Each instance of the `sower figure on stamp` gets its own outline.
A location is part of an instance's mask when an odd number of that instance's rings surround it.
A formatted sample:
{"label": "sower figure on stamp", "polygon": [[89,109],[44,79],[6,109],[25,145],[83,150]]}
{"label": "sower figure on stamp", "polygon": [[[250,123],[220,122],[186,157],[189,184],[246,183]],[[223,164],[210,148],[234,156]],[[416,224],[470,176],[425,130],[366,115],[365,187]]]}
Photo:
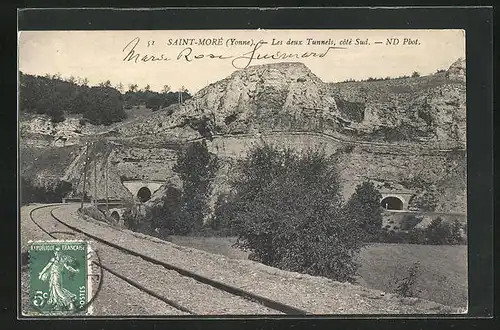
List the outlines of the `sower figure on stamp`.
{"label": "sower figure on stamp", "polygon": [[75,309],[74,301],[76,300],[76,295],[63,287],[62,284],[62,273],[65,269],[71,272],[76,273],[80,271],[67,264],[73,259],[69,256],[65,255],[60,252],[60,248],[56,247],[53,257],[39,274],[39,279],[45,282],[48,278],[49,284],[49,296],[48,305],[52,305],[55,310],[60,310],[64,309],[71,310]]}

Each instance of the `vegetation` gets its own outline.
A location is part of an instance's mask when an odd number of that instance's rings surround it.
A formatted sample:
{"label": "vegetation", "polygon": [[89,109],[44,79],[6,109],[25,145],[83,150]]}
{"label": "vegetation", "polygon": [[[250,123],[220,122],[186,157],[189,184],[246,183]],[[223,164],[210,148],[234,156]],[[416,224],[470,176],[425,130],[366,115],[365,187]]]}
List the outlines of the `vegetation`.
{"label": "vegetation", "polygon": [[394,277],[393,279],[394,283],[394,287],[393,292],[404,297],[414,297],[418,296],[421,292],[421,290],[417,288],[417,279],[419,275],[420,271],[420,262],[416,261],[409,267],[405,270],[405,275],[400,278]]}
{"label": "vegetation", "polygon": [[[164,195],[159,203],[148,210],[146,215],[140,222],[150,221],[151,230],[164,236],[171,235],[180,235],[201,234],[206,230],[204,227],[204,221],[209,216],[210,210],[208,204],[208,198],[211,192],[211,186],[216,172],[219,165],[217,157],[213,154],[209,153],[205,141],[190,143],[186,148],[178,150],[177,157],[177,162],[174,166],[174,171],[178,174],[182,181],[183,189],[180,190],[172,186],[168,187]],[[137,229],[138,225],[137,216],[131,211],[126,214],[126,222],[128,227]]]}
{"label": "vegetation", "polygon": [[27,204],[36,202],[41,203],[57,203],[61,202],[64,197],[72,190],[72,184],[68,182],[64,181],[58,181],[44,185],[37,185],[30,179],[22,176],[20,184],[20,197],[21,205],[25,205]]}
{"label": "vegetation", "polygon": [[424,219],[420,216],[418,216],[411,214],[410,215],[406,215],[403,219],[401,223],[401,229],[404,230],[410,230],[412,229]]}
{"label": "vegetation", "polygon": [[418,262],[418,270],[414,287],[416,295],[420,298],[437,302],[450,306],[467,306],[468,297],[467,274],[467,247],[463,245],[440,245],[390,244],[382,244],[378,243],[369,245],[361,251],[356,260],[361,264],[359,275],[362,279],[362,285],[371,288],[381,290],[385,292],[394,292],[403,278],[407,277],[411,268]]}
{"label": "vegetation", "polygon": [[29,75],[20,72],[20,110],[28,113],[43,114],[48,115],[54,123],[65,121],[65,114],[83,114],[81,124],[90,123],[96,125],[107,125],[121,121],[126,118],[125,108],[130,108],[143,105],[155,111],[162,107],[166,107],[172,104],[184,101],[192,97],[184,87],[178,92],[171,92],[169,86],[165,85],[161,93],[152,91],[149,85],[140,90],[136,84],[129,85],[129,90],[122,94],[124,88],[121,83],[114,88],[109,80],[101,83],[96,86],[88,86],[88,79],[79,79],[72,77],[64,79],[59,74],[42,76]]}
{"label": "vegetation", "polygon": [[380,205],[381,195],[372,182],[364,182],[357,186],[355,191],[345,206],[346,213],[353,222],[358,223],[371,241],[375,240],[379,235],[382,225],[382,215]]}
{"label": "vegetation", "polygon": [[[403,79],[413,77],[420,77],[420,74],[417,72],[415,72],[410,76],[411,75],[403,75],[396,77],[388,77],[390,76],[384,77],[371,77],[364,79],[358,79],[358,80],[351,78],[341,81],[342,83],[349,82],[364,82],[383,81],[399,79]],[[417,73],[418,74],[414,76],[415,73]]]}
{"label": "vegetation", "polygon": [[19,101],[20,110],[28,113],[45,114],[51,117],[51,121],[56,122],[64,121],[66,113],[75,114],[82,114],[84,118],[93,124],[97,125],[102,124],[106,125],[123,120],[126,116],[123,107],[123,98],[119,91],[110,86],[109,81],[98,86],[89,87],[86,80],[80,86],[73,77],[64,81],[59,75],[49,76],[36,76],[20,73]]}
{"label": "vegetation", "polygon": [[177,173],[183,182],[182,207],[182,220],[189,229],[189,231],[201,229],[204,219],[209,215],[208,198],[211,191],[211,185],[219,165],[217,157],[208,151],[205,140],[201,142],[196,142],[189,144],[185,150],[179,150],[177,154],[177,162],[174,166],[173,170]]}
{"label": "vegetation", "polygon": [[321,150],[310,150],[300,154],[289,148],[283,150],[265,144],[251,149],[246,158],[238,163],[238,174],[232,183],[233,192],[226,201],[218,203],[216,223],[228,223],[238,236],[237,246],[252,252],[253,258],[265,264],[283,269],[327,277],[341,281],[352,281],[358,265],[354,262],[353,257],[362,246],[364,236],[361,225],[347,215],[339,193],[340,187],[338,175],[333,160]]}
{"label": "vegetation", "polygon": [[436,192],[431,189],[423,191],[420,195],[413,196],[409,202],[409,206],[419,209],[423,211],[435,211],[436,208],[438,203],[437,200]]}
{"label": "vegetation", "polygon": [[130,109],[135,106],[139,106],[144,105],[148,108],[152,109],[153,112],[161,108],[166,107],[172,104],[183,102],[191,97],[191,95],[188,91],[184,89],[178,92],[171,92],[167,85],[166,85],[161,93],[150,90],[148,86],[141,90],[137,90],[137,85],[130,85],[128,90],[123,96],[125,103],[125,107]]}
{"label": "vegetation", "polygon": [[183,212],[186,210],[182,207],[183,201],[182,191],[172,186],[169,186],[166,191],[165,195],[162,199],[161,204],[156,207],[151,209],[151,215],[152,221],[151,225],[153,229],[157,230],[165,235],[175,234],[178,235],[185,235],[190,233],[192,223],[184,221],[187,217]]}
{"label": "vegetation", "polygon": [[400,231],[400,232],[384,230],[379,234],[378,242],[393,243],[420,244],[433,245],[460,245],[467,244],[466,231],[466,227],[457,220],[455,220],[451,223],[443,221],[442,217],[438,217],[432,221],[427,228],[413,228],[409,230]]}
{"label": "vegetation", "polygon": [[336,97],[335,96],[335,101],[337,105],[342,112],[346,117],[347,118],[356,122],[361,122],[364,118],[365,104],[361,102],[352,102]]}
{"label": "vegetation", "polygon": [[107,223],[116,223],[116,222],[112,217],[108,217],[100,210],[94,205],[87,205],[89,206],[84,206],[80,211],[82,214],[99,221]]}

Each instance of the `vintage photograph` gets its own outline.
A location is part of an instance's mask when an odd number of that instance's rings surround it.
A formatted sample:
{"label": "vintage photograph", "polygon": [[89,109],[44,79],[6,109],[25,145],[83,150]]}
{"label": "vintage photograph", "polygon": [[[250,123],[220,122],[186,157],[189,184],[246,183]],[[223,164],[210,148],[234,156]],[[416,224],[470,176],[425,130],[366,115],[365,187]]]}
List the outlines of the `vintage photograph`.
{"label": "vintage photograph", "polygon": [[468,307],[467,241],[466,59],[464,30],[251,30],[61,31],[20,31],[18,37],[18,153],[20,203],[20,315],[25,316],[142,316],[185,317],[201,315],[333,315],[466,314]]}

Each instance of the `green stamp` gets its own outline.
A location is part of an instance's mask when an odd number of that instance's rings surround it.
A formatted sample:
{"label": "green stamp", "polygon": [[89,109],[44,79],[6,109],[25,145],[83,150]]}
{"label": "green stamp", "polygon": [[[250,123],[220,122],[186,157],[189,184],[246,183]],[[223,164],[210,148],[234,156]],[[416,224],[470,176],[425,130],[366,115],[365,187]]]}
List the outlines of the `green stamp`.
{"label": "green stamp", "polygon": [[30,295],[30,311],[34,314],[65,315],[75,314],[82,315],[88,314],[88,308],[90,287],[87,274],[89,268],[88,261],[89,247],[86,241],[75,241],[55,240],[53,241],[39,241],[31,242],[29,249]]}

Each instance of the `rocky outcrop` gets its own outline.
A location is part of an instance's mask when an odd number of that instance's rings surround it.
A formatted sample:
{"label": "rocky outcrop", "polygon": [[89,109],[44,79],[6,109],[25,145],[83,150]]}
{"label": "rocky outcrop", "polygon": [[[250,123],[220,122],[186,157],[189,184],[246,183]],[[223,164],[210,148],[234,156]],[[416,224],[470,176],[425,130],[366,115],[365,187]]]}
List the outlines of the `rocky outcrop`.
{"label": "rocky outcrop", "polygon": [[466,87],[464,81],[459,78],[460,65],[461,61],[457,61],[448,71],[422,77],[393,79],[389,80],[341,83],[331,84],[332,94],[336,97],[339,110],[344,118],[348,115],[355,116],[356,120],[350,119],[351,134],[359,140],[377,141],[389,143],[399,143],[403,141],[407,141],[419,144],[427,143],[441,149],[454,148],[465,148],[466,140]]}
{"label": "rocky outcrop", "polygon": [[446,73],[446,78],[452,80],[456,80],[465,82],[466,80],[466,63],[465,59],[461,58],[460,58],[450,66]]}
{"label": "rocky outcrop", "polygon": [[[125,127],[121,129],[122,134],[129,136],[143,132],[150,132],[154,134],[166,134],[178,136],[205,136],[209,134],[243,133],[283,129],[289,129],[293,123],[303,124],[304,119],[311,118],[323,122],[327,125],[334,125],[339,113],[334,99],[330,92],[329,87],[316,76],[302,63],[279,63],[275,64],[253,66],[246,69],[237,71],[228,77],[204,88],[197,93],[169,117],[159,113],[133,127]],[[185,133],[179,132],[181,128]]]}

